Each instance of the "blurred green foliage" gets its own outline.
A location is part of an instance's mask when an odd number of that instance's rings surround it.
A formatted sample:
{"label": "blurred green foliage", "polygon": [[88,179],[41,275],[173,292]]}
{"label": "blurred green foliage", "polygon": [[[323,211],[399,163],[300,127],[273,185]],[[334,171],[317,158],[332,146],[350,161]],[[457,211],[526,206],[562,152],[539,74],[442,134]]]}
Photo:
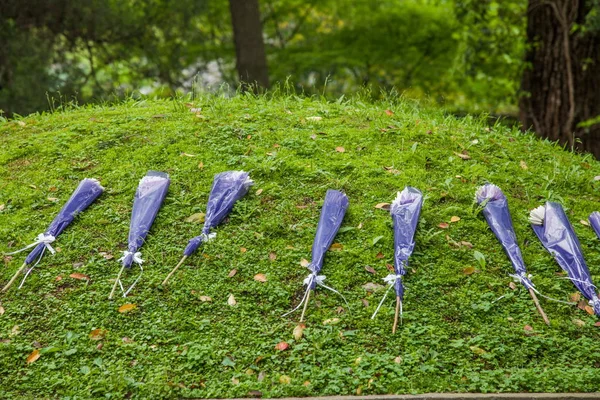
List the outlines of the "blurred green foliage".
{"label": "blurred green foliage", "polygon": [[[331,0],[262,0],[263,30],[272,82],[290,80],[300,92],[336,96],[368,85],[375,98],[383,91],[396,90],[412,97],[433,99],[454,111],[487,111],[495,113],[515,112],[525,41],[525,1],[461,0],[354,0],[346,2]],[[56,107],[55,103],[103,101],[137,92],[169,97],[179,91],[215,88],[224,83],[236,87],[235,55],[227,0],[91,0],[79,2],[59,0],[50,3],[37,0],[8,0],[0,19],[0,36],[5,44],[0,50],[0,108],[7,113],[26,113]]]}

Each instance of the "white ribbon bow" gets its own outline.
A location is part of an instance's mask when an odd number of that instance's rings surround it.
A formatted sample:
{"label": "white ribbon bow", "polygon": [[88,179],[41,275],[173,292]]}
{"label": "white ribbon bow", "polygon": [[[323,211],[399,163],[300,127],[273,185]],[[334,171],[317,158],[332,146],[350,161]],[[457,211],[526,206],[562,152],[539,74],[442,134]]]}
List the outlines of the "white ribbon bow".
{"label": "white ribbon bow", "polygon": [[129,251],[125,251],[124,250],[123,255],[120,259],[117,260],[120,262],[125,260],[129,255],[133,255],[133,262],[137,263],[137,264],[141,265],[144,261],[145,260],[141,259],[141,252],[136,252],[134,253]]}
{"label": "white ribbon bow", "polygon": [[129,293],[135,286],[142,276],[143,270],[142,263],[145,261],[141,257],[141,252],[135,252],[135,253],[128,251],[124,251],[122,257],[118,261],[120,262],[125,260],[129,255],[133,255],[132,261],[139,265],[140,269],[140,273],[132,285],[125,291],[123,287],[122,283],[120,279],[118,281],[120,287],[123,293],[123,297],[126,297]]}
{"label": "white ribbon bow", "polygon": [[214,231],[213,233],[209,233],[208,235],[205,233],[201,233],[201,237],[203,242],[208,242],[216,238],[217,235]]}
{"label": "white ribbon bow", "polygon": [[[402,280],[402,275],[398,274],[388,274],[384,279],[383,277],[383,281],[389,285],[389,286],[374,313],[370,319],[374,319],[385,300],[389,292],[394,285],[397,280]],[[400,309],[400,313],[402,316],[402,308]],[[402,306],[400,302],[400,307],[403,307]]]}
{"label": "white ribbon bow", "polygon": [[315,272],[311,272],[303,281],[303,285],[307,285],[307,288],[300,303],[299,303],[297,307],[282,316],[282,318],[294,312],[300,308],[304,304],[307,299],[313,283],[337,294],[343,299],[348,309],[350,309],[349,305],[345,298],[341,293],[334,289],[324,284],[326,277],[325,275],[319,275]]}
{"label": "white ribbon bow", "polygon": [[28,249],[36,246],[40,244],[44,244],[46,249],[55,255],[55,249],[49,244],[57,240],[53,235],[49,235],[42,233],[37,236],[36,241],[28,245],[23,248],[13,252],[5,253],[5,255],[11,255],[19,253]]}

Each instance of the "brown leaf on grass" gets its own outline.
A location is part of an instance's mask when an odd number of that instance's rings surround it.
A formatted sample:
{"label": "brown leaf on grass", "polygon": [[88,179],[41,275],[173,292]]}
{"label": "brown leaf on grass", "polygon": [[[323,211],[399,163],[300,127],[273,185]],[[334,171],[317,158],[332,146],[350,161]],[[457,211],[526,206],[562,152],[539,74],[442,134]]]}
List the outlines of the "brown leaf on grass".
{"label": "brown leaf on grass", "polygon": [[576,326],[581,327],[585,326],[585,322],[579,319],[573,319],[572,321]]}
{"label": "brown leaf on grass", "polygon": [[391,110],[387,109],[383,112],[387,113],[385,114],[389,116],[395,115],[394,114]]}
{"label": "brown leaf on grass", "polygon": [[269,255],[269,260],[274,261],[277,259],[277,256],[275,252],[270,252]]}
{"label": "brown leaf on grass", "polygon": [[41,355],[39,350],[37,349],[36,349],[27,357],[26,362],[28,364],[30,364],[36,361],[40,358]]}
{"label": "brown leaf on grass", "polygon": [[457,222],[461,220],[461,218],[457,216],[452,216],[450,220],[451,223],[453,223]]}
{"label": "brown leaf on grass", "polygon": [[254,280],[260,282],[264,283],[267,282],[267,278],[265,274],[259,273],[254,276]]}
{"label": "brown leaf on grass", "polygon": [[516,290],[517,286],[516,286],[515,282],[511,282],[510,281],[509,286],[513,291]]}
{"label": "brown leaf on grass", "polygon": [[579,292],[575,292],[569,295],[569,300],[572,302],[579,302],[581,298],[581,294]]}
{"label": "brown leaf on grass", "polygon": [[368,292],[374,292],[380,290],[384,288],[384,286],[376,283],[370,282],[363,285],[362,284],[362,288]]}
{"label": "brown leaf on grass", "polygon": [[228,277],[230,278],[236,275],[237,273],[237,269],[233,269],[228,273]]}
{"label": "brown leaf on grass", "polygon": [[289,348],[289,344],[286,342],[283,341],[278,343],[275,346],[275,350],[279,351],[283,351]]}
{"label": "brown leaf on grass", "polygon": [[340,153],[344,153],[345,152],[345,148],[340,146],[339,146],[335,148],[335,151]]}
{"label": "brown leaf on grass", "polygon": [[529,325],[525,325],[524,328],[525,331],[533,331],[533,328]]}
{"label": "brown leaf on grass", "polygon": [[473,244],[467,241],[461,241],[460,243],[461,245],[469,248],[470,249],[471,249],[473,248]]}
{"label": "brown leaf on grass", "polygon": [[600,327],[600,321],[599,321],[595,323],[594,326],[599,327]]}
{"label": "brown leaf on grass", "polygon": [[471,266],[470,266],[463,269],[463,274],[467,275],[471,275],[471,274],[475,273],[475,268]]}
{"label": "brown leaf on grass", "polygon": [[369,304],[368,300],[364,299],[361,299],[361,303],[362,302],[364,307],[368,307],[369,305]]}
{"label": "brown leaf on grass", "polygon": [[291,378],[289,376],[285,375],[281,375],[279,378],[279,382],[282,384],[286,384],[286,385],[291,383]]}
{"label": "brown leaf on grass", "polygon": [[438,224],[438,227],[442,229],[446,229],[449,228],[449,224],[445,222],[441,222],[443,223]]}
{"label": "brown leaf on grass", "polygon": [[106,252],[99,252],[99,253],[104,259],[109,260],[113,259],[115,257],[111,254]]}
{"label": "brown leaf on grass", "polygon": [[375,207],[376,209],[389,210],[390,210],[390,203],[378,203]]}
{"label": "brown leaf on grass", "polygon": [[205,220],[205,213],[194,213],[185,219],[185,222],[192,223],[203,223]]}
{"label": "brown leaf on grass", "polygon": [[585,308],[588,304],[586,300],[584,299],[583,299],[578,302],[577,307],[582,310],[585,310]]}
{"label": "brown leaf on grass", "polygon": [[137,306],[137,305],[132,303],[128,303],[119,307],[118,310],[119,313],[126,313],[131,311],[138,307]]}
{"label": "brown leaf on grass", "polygon": [[587,305],[586,304],[585,308],[584,308],[586,312],[590,315],[594,315],[594,310],[591,306]]}
{"label": "brown leaf on grass", "polygon": [[0,315],[2,315],[6,312],[5,311],[4,307],[0,305]]}
{"label": "brown leaf on grass", "polygon": [[198,167],[198,169],[202,169],[204,168],[204,164],[201,160],[201,162],[199,162]]}
{"label": "brown leaf on grass", "polygon": [[382,252],[379,252],[376,256],[377,259],[381,259],[385,257],[384,256]]}
{"label": "brown leaf on grass", "polygon": [[365,266],[365,270],[370,273],[372,274],[376,274],[376,272],[374,268],[370,266]]}
{"label": "brown leaf on grass", "polygon": [[240,250],[241,253],[246,253],[247,251],[247,249],[243,247],[241,247]]}
{"label": "brown leaf on grass", "polygon": [[306,327],[307,326],[303,323],[301,323],[294,327],[293,332],[293,336],[296,341],[299,341],[303,336],[303,331]]}
{"label": "brown leaf on grass", "polygon": [[104,339],[107,333],[107,331],[103,329],[95,329],[90,332],[89,337],[92,340],[100,340]]}
{"label": "brown leaf on grass", "polygon": [[326,325],[332,325],[336,324],[340,322],[340,318],[331,318],[323,321],[323,324]]}
{"label": "brown leaf on grass", "polygon": [[329,251],[339,251],[343,250],[343,245],[340,243],[334,243],[329,247]]}
{"label": "brown leaf on grass", "polygon": [[386,269],[388,269],[388,271],[393,272],[394,272],[394,266],[391,264],[387,263],[386,265]]}
{"label": "brown leaf on grass", "polygon": [[255,194],[258,196],[258,195],[262,194],[263,190],[264,189],[258,189]]}
{"label": "brown leaf on grass", "polygon": [[228,305],[233,306],[234,306],[238,303],[233,295],[234,294],[230,294],[227,301]]}
{"label": "brown leaf on grass", "polygon": [[203,296],[199,296],[200,301],[205,302],[212,302],[212,298],[211,297],[202,295]]}
{"label": "brown leaf on grass", "polygon": [[590,225],[588,221],[584,220],[580,220],[580,223],[585,226],[589,226]]}
{"label": "brown leaf on grass", "polygon": [[71,278],[81,280],[89,280],[90,278],[90,277],[82,273],[77,273],[77,272],[69,275]]}
{"label": "brown leaf on grass", "polygon": [[525,161],[521,160],[519,164],[520,164],[520,166],[523,170],[527,170],[528,168],[528,167]]}
{"label": "brown leaf on grass", "polygon": [[466,151],[462,151],[464,152],[462,153],[455,152],[454,154],[458,156],[460,158],[464,160],[468,160],[471,159],[471,158]]}

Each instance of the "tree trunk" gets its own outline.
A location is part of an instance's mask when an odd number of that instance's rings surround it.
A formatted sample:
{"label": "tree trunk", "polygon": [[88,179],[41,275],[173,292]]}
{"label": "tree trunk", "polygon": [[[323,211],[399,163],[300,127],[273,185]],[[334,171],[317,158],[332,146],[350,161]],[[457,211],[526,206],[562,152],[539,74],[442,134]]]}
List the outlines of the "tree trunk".
{"label": "tree trunk", "polygon": [[592,153],[600,159],[600,123],[584,128],[577,125],[600,115],[600,34],[594,30],[583,31],[579,29],[573,30],[574,26],[583,26],[586,22],[585,17],[593,6],[588,0],[529,0],[527,20],[527,37],[529,48],[525,59],[527,67],[522,78],[522,87],[523,95],[520,101],[520,118],[524,129],[531,128],[540,136],[568,145],[569,149],[573,148]]}
{"label": "tree trunk", "polygon": [[229,0],[233,29],[236,54],[236,66],[240,80],[244,89],[246,90],[254,85],[265,88],[269,86],[269,82],[267,64],[261,26],[260,13],[258,0]]}

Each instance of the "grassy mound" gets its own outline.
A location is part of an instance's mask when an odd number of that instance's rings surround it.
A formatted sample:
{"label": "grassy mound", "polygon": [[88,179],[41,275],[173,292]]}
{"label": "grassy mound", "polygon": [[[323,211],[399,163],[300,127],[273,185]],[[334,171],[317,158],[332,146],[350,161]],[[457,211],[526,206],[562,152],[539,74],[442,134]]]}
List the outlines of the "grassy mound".
{"label": "grassy mound", "polygon": [[[375,105],[353,100],[332,103],[296,97],[256,98],[241,96],[233,98],[207,97],[186,105],[183,101],[129,102],[122,105],[80,109],[0,123],[0,252],[22,247],[43,231],[83,177],[98,177],[107,191],[56,240],[57,255],[45,257],[19,291],[14,287],[0,298],[0,385],[4,397],[61,397],[160,398],[173,397],[280,396],[468,391],[593,391],[599,387],[600,328],[593,326],[598,319],[575,307],[542,300],[553,326],[544,326],[526,290],[509,288],[511,266],[473,201],[475,188],[488,180],[502,187],[507,195],[526,262],[541,293],[566,301],[576,290],[570,282],[558,278],[559,267],[542,248],[527,222],[528,210],[550,199],[563,203],[579,235],[596,282],[600,282],[600,244],[589,227],[578,222],[597,209],[600,163],[500,125],[488,128],[484,121],[470,117],[459,119],[394,98]],[[384,292],[379,287],[393,259],[391,217],[375,205],[391,201],[406,184],[420,188],[426,196],[406,285],[403,326],[392,336],[393,296],[389,296],[376,319],[369,319]],[[145,274],[130,297],[106,300],[126,244],[133,196],[139,180],[150,168],[170,173],[173,185],[142,250]],[[299,314],[281,318],[301,300],[306,271],[299,262],[309,258],[322,200],[327,188],[344,189],[351,202],[335,251],[328,252],[323,270],[328,284],[344,293],[351,310],[335,294],[319,289],[311,302],[304,336],[297,340],[291,335]],[[204,210],[214,173],[230,169],[249,170],[257,185],[236,206],[227,223],[217,229],[218,238],[187,261],[164,290],[159,284],[179,259],[188,239],[199,233],[202,225],[187,218]],[[24,260],[24,253],[5,258],[0,280],[5,283]],[[29,365],[25,359],[37,348],[41,356]],[[117,310],[128,302],[138,307],[125,314]],[[130,284],[139,271],[133,270],[124,279]],[[69,277],[74,273],[87,275],[90,281]],[[281,341],[290,345],[283,351],[275,348]],[[266,283],[253,278],[264,273]],[[238,304],[227,304],[231,294]]]}

